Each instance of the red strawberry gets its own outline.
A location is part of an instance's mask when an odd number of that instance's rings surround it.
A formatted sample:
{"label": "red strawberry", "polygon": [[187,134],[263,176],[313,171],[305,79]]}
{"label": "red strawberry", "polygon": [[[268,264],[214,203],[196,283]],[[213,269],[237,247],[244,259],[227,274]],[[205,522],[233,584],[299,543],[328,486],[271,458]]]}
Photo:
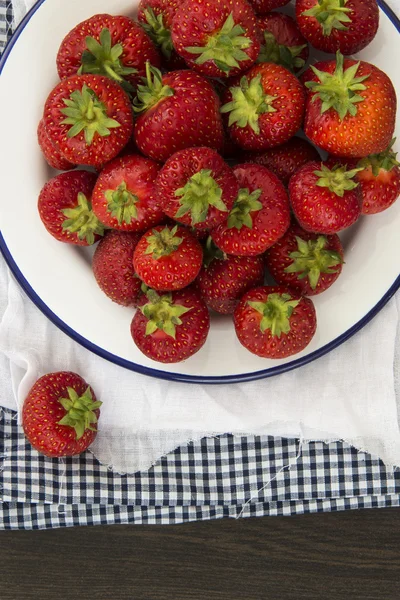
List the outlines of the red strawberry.
{"label": "red strawberry", "polygon": [[44,125],[51,140],[67,160],[74,164],[90,165],[98,168],[119,154],[130,139],[133,129],[132,112],[129,97],[120,86],[109,78],[98,75],[77,75],[61,81],[50,94],[45,104],[44,113]]}
{"label": "red strawberry", "polygon": [[338,52],[336,60],[319,62],[304,73],[302,79],[308,89],[304,130],[308,138],[319,147],[334,155],[348,157],[359,157],[384,151],[390,143],[394,131],[396,110],[396,94],[393,86],[387,75],[370,63],[348,59],[343,60],[343,56]]}
{"label": "red strawberry", "polygon": [[136,275],[133,266],[133,256],[134,250],[142,234],[129,232],[113,231],[108,231],[96,247],[92,262],[92,267],[95,278],[102,291],[112,300],[118,304],[125,306],[136,305],[137,300],[141,292],[141,281]]}
{"label": "red strawberry", "polygon": [[400,195],[400,164],[396,159],[397,154],[392,149],[395,139],[384,152],[366,157],[360,160],[354,159],[347,163],[350,168],[353,166],[363,169],[356,173],[355,179],[359,184],[362,200],[361,213],[366,215],[379,213],[390,207]]}
{"label": "red strawberry", "polygon": [[263,150],[276,146],[285,142],[293,136],[302,124],[305,102],[304,90],[297,78],[284,67],[271,63],[263,63],[253,67],[241,78],[236,78],[224,97],[224,104],[221,109],[222,113],[229,114],[228,126],[230,135],[237,144],[247,150]]}
{"label": "red strawberry", "polygon": [[250,5],[252,6],[254,10],[257,14],[264,15],[274,9],[282,7],[288,4],[291,0],[249,0]]}
{"label": "red strawberry", "polygon": [[332,167],[330,162],[326,163],[314,161],[306,164],[292,176],[289,186],[289,195],[293,211],[297,220],[305,230],[318,233],[331,234],[341,231],[354,223],[360,215],[361,201],[359,185],[355,180],[358,169],[349,170],[339,163]]}
{"label": "red strawberry", "polygon": [[41,190],[38,200],[38,208],[40,217],[48,232],[59,241],[82,246],[92,245],[104,234],[104,228],[92,211],[91,196],[97,178],[95,174],[79,170],[59,174],[47,182]]}
{"label": "red strawberry", "polygon": [[172,70],[185,68],[186,64],[184,60],[177,54],[173,46],[171,34],[172,21],[180,4],[179,0],[141,0],[139,4],[137,17],[139,22],[161,53],[165,67]]}
{"label": "red strawberry", "polygon": [[209,308],[219,313],[226,314],[233,313],[242,295],[249,289],[255,286],[264,284],[264,265],[262,256],[239,256],[227,255],[217,248],[209,236],[206,244],[204,264],[196,281],[196,285],[202,297]]}
{"label": "red strawberry", "polygon": [[160,171],[156,183],[157,196],[166,215],[186,225],[191,225],[197,229],[211,229],[226,219],[238,193],[238,183],[231,169],[219,155],[214,150],[204,147],[184,149],[170,157]]}
{"label": "red strawberry", "polygon": [[134,111],[138,114],[135,124],[134,134],[136,143],[141,152],[157,161],[164,162],[175,152],[188,147],[205,145],[218,150],[222,147],[224,135],[222,121],[219,113],[220,103],[218,97],[209,81],[200,75],[187,70],[168,73],[162,76],[160,71],[147,65],[147,78],[143,85],[138,87],[138,94],[134,102]]}
{"label": "red strawberry", "polygon": [[179,362],[188,358],[197,352],[205,343],[210,328],[210,318],[206,305],[196,290],[190,286],[181,290],[161,295],[150,289],[139,298],[139,307],[132,321],[131,332],[134,342],[145,355],[153,360],[165,363],[172,363]]}
{"label": "red strawberry", "polygon": [[26,437],[35,449],[46,456],[53,457],[73,456],[84,452],[93,442],[97,434],[97,423],[100,416],[100,407],[102,402],[97,401],[92,388],[77,373],[63,371],[47,374],[38,379],[29,392],[24,402],[22,412],[22,424]]}
{"label": "red strawberry", "polygon": [[152,41],[142,28],[130,18],[123,16],[114,16],[107,14],[97,14],[79,24],[69,32],[62,42],[57,55],[57,68],[61,80],[77,74],[98,74],[108,76],[124,86],[129,90],[139,82],[140,77],[145,74],[146,61],[150,61],[155,66],[160,66],[160,57]]}
{"label": "red strawberry", "polygon": [[271,170],[287,187],[291,176],[305,164],[310,161],[320,160],[320,156],[317,150],[310,143],[303,139],[298,137],[293,137],[287,142],[281,145],[266,151],[255,153],[248,153],[245,155],[246,161],[259,164]]}
{"label": "red strawberry", "polygon": [[243,296],[234,312],[234,324],[236,333],[241,344],[251,352],[261,357],[275,359],[282,359],[297,353],[304,349],[310,342],[316,332],[316,315],[314,305],[309,298],[302,297],[285,286],[264,286],[251,289]]}
{"label": "red strawberry", "polygon": [[376,0],[296,0],[296,19],[302,33],[316,49],[329,53],[334,53],[338,50],[345,55],[357,53],[367,46],[374,38],[378,29],[379,21],[379,9]]}
{"label": "red strawberry", "polygon": [[146,285],[158,291],[171,291],[181,289],[192,283],[199,273],[202,263],[203,253],[200,243],[190,231],[183,227],[161,225],[145,233],[142,237],[135,250],[133,260],[134,268],[137,274]]}
{"label": "red strawberry", "polygon": [[230,77],[238,74],[246,70],[255,62],[260,50],[260,34],[254,12],[250,5],[244,0],[190,0],[181,4],[175,14],[172,24],[172,38],[174,46],[180,56],[182,56],[190,67],[204,75],[211,77]]}
{"label": "red strawberry", "polygon": [[45,159],[50,166],[55,169],[65,171],[73,169],[76,166],[65,159],[52,141],[47,133],[46,129],[44,125],[43,119],[42,118],[37,129],[38,142]]}
{"label": "red strawberry", "polygon": [[329,288],[336,280],[342,271],[343,255],[343,249],[339,238],[336,234],[327,236],[310,233],[293,223],[285,234],[266,254],[266,265],[270,273],[278,284],[286,285],[304,295],[310,296],[318,294]]}
{"label": "red strawberry", "polygon": [[163,219],[164,215],[155,195],[154,183],[160,166],[150,159],[137,155],[128,155],[119,157],[108,163],[99,176],[93,194],[92,203],[94,212],[100,221],[109,227],[123,231],[144,231],[149,228],[160,223]]}
{"label": "red strawberry", "polygon": [[263,166],[247,163],[235,167],[233,171],[239,183],[240,189],[238,196],[226,222],[222,223],[210,232],[214,242],[219,248],[228,254],[243,256],[255,256],[263,253],[281,237],[289,227],[290,221],[290,207],[287,193],[283,185],[276,176]]}
{"label": "red strawberry", "polygon": [[294,19],[287,15],[280,13],[271,13],[257,19],[259,26],[263,33],[264,39],[257,62],[273,62],[281,65],[296,73],[300,71],[304,66],[308,58],[309,52],[307,41],[301,33]]}

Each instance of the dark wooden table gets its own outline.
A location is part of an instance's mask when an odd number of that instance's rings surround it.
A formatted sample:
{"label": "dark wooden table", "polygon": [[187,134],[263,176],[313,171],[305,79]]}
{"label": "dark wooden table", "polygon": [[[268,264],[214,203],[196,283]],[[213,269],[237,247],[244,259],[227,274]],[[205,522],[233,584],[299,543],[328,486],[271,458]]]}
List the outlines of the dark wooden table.
{"label": "dark wooden table", "polygon": [[205,522],[176,526],[115,526],[28,532],[0,532],[0,600],[296,600],[400,600],[400,509],[393,508],[291,517],[275,517]]}

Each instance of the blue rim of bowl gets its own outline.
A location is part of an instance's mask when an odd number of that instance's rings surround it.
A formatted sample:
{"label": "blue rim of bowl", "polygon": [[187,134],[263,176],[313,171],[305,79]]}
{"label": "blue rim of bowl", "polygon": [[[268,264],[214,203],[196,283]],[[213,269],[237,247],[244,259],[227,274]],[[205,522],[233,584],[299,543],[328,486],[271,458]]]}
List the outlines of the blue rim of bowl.
{"label": "blue rim of bowl", "polygon": [[[173,373],[147,367],[129,361],[107,351],[91,342],[75,331],[59,318],[42,300],[30,285],[14,260],[6,244],[3,236],[0,231],[0,248],[7,263],[16,280],[36,306],[61,330],[84,347],[92,352],[105,359],[129,370],[153,377],[187,383],[216,384],[246,382],[278,375],[307,364],[335,349],[365,326],[384,306],[395,293],[400,286],[400,274],[378,303],[361,319],[345,332],[321,348],[307,355],[284,364],[255,372],[222,376],[199,376],[180,373]],[[13,47],[27,24],[35,13],[46,0],[38,0],[21,22],[6,46],[0,60],[0,75]],[[400,20],[386,3],[382,0],[378,0],[379,6],[400,33]]]}

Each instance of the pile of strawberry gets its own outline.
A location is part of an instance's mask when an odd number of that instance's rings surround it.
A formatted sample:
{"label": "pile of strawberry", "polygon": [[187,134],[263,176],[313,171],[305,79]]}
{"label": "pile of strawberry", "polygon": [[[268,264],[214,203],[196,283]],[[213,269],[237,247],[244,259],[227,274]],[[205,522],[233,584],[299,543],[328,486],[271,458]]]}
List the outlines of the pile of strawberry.
{"label": "pile of strawberry", "polygon": [[[62,172],[48,181],[39,195],[38,210],[45,227],[59,241],[85,246],[99,242],[93,257],[93,273],[100,287],[115,303],[136,307],[130,330],[135,344],[150,359],[167,363],[188,359],[204,345],[210,328],[210,310],[232,315],[238,340],[253,353],[268,358],[284,358],[304,349],[316,332],[316,313],[310,296],[323,292],[339,278],[345,258],[338,234],[361,217],[387,209],[400,194],[400,168],[392,149],[396,112],[396,94],[388,76],[372,64],[343,57],[359,51],[372,41],[378,28],[379,13],[376,0],[296,0],[296,19],[271,10],[286,4],[286,0],[140,0],[137,22],[125,16],[97,15],[77,25],[62,42],[56,59],[60,81],[48,96],[38,130],[39,144],[49,165]],[[310,46],[337,55],[306,68]],[[323,161],[317,148],[330,155]],[[305,136],[296,137],[302,127]]]}

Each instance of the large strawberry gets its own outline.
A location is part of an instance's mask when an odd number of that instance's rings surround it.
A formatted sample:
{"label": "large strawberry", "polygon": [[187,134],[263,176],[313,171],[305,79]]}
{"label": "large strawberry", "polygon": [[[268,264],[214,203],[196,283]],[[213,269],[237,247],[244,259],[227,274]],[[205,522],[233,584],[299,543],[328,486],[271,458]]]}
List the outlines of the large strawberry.
{"label": "large strawberry", "polygon": [[128,95],[124,91],[117,83],[106,77],[98,75],[77,75],[63,80],[51,92],[45,104],[43,120],[47,132],[50,138],[65,159],[74,164],[94,166],[98,168],[119,154],[131,137],[133,129],[132,109]]}
{"label": "large strawberry", "polygon": [[209,77],[230,77],[238,74],[248,69],[256,61],[260,48],[260,42],[261,36],[253,10],[246,0],[188,0],[180,5],[175,14],[172,24],[172,37],[173,43],[179,55],[183,57],[191,68]]}
{"label": "large strawberry", "polygon": [[141,281],[136,275],[133,266],[133,256],[134,250],[141,236],[139,233],[126,232],[111,230],[106,233],[104,237],[97,246],[92,261],[92,267],[95,278],[100,288],[110,299],[118,304],[125,306],[136,305],[137,300],[141,292]]}
{"label": "large strawberry", "polygon": [[231,169],[219,155],[214,150],[204,147],[184,149],[170,157],[160,171],[156,181],[157,196],[162,208],[166,215],[186,225],[191,225],[197,229],[210,229],[227,219],[229,213],[237,196],[239,187],[236,178]]}
{"label": "large strawberry", "polygon": [[234,325],[237,336],[242,345],[251,352],[261,357],[275,359],[282,359],[297,353],[304,349],[310,342],[316,332],[316,315],[314,305],[310,299],[304,297],[284,286],[264,286],[251,289],[243,296],[234,312]]}
{"label": "large strawberry", "polygon": [[100,221],[109,227],[123,231],[144,231],[149,228],[160,223],[163,219],[164,215],[155,194],[154,182],[160,168],[158,164],[152,160],[136,154],[119,157],[108,163],[99,176],[93,192],[92,202],[93,210]]}
{"label": "large strawberry", "polygon": [[209,308],[219,313],[226,314],[232,314],[242,295],[249,289],[255,286],[262,285],[264,281],[264,264],[262,256],[235,256],[226,254],[216,247],[209,236],[205,245],[205,258],[203,266],[196,281],[196,285],[202,297]]}
{"label": "large strawberry", "polygon": [[307,296],[319,294],[329,288],[336,280],[342,271],[343,257],[343,249],[339,237],[335,234],[326,236],[308,232],[303,229],[294,222],[283,237],[266,253],[265,258],[266,265],[271,275],[278,284],[286,285],[302,294]]}
{"label": "large strawberry", "polygon": [[139,78],[145,74],[146,61],[150,61],[155,66],[160,66],[160,57],[152,41],[141,27],[130,18],[123,16],[114,16],[107,14],[97,14],[80,23],[69,32],[62,42],[57,55],[57,68],[61,80],[76,74],[98,74],[108,76],[124,86],[129,90],[139,82]]}
{"label": "large strawberry", "polygon": [[146,285],[158,291],[171,291],[181,289],[187,286],[195,280],[201,268],[203,255],[202,247],[197,239],[188,229],[178,226],[161,225],[145,233],[136,247],[133,258],[133,264],[136,272]]}
{"label": "large strawberry", "polygon": [[307,41],[301,33],[294,19],[287,15],[280,13],[271,13],[257,19],[259,26],[263,33],[264,39],[257,62],[273,62],[284,66],[295,73],[299,72],[304,66],[308,58],[309,53]]}
{"label": "large strawberry", "polygon": [[296,218],[302,227],[308,231],[326,234],[336,233],[352,225],[359,218],[361,211],[361,198],[359,185],[355,180],[358,169],[348,170],[345,165],[319,162],[314,161],[306,164],[292,176],[289,186],[289,193],[291,205]]}
{"label": "large strawberry", "polygon": [[379,9],[376,0],[296,0],[296,19],[302,33],[316,49],[329,53],[334,53],[338,50],[346,55],[357,53],[367,46],[375,36],[379,26]]}
{"label": "large strawberry", "polygon": [[297,78],[284,67],[271,63],[262,63],[251,68],[243,77],[235,79],[224,97],[224,104],[220,111],[229,116],[228,125],[230,135],[239,146],[247,150],[264,150],[282,144],[291,138],[301,126],[304,114],[305,100],[304,90]]}
{"label": "large strawberry", "polygon": [[134,133],[136,143],[141,152],[157,161],[164,162],[175,152],[188,147],[205,145],[218,150],[222,147],[224,137],[222,121],[219,113],[220,103],[218,97],[209,81],[200,75],[189,70],[172,72],[161,75],[160,71],[147,64],[147,76],[143,84],[139,86],[137,96],[134,101],[134,110],[137,114]]}
{"label": "large strawberry", "polygon": [[253,256],[262,254],[280,238],[288,228],[290,223],[290,207],[287,193],[283,185],[277,177],[265,167],[256,164],[246,163],[235,167],[233,171],[239,183],[240,188],[238,196],[226,222],[221,224],[211,231],[212,239],[219,248],[228,254],[243,256]]}
{"label": "large strawberry", "polygon": [[139,298],[137,310],[131,324],[131,334],[136,345],[148,358],[164,363],[174,363],[187,359],[198,351],[204,344],[208,335],[210,324],[210,319],[207,307],[197,291],[192,286],[173,292],[160,295],[150,289]]}
{"label": "large strawberry", "polygon": [[93,389],[86,383],[82,377],[72,372],[62,371],[47,374],[38,379],[29,392],[24,402],[22,410],[22,424],[26,437],[35,449],[46,456],[53,457],[73,456],[84,452],[94,440],[97,434],[97,423],[100,416],[100,407],[103,402],[97,401]]}
{"label": "large strawberry", "polygon": [[348,59],[343,60],[343,56],[338,52],[336,59],[317,63],[302,75],[302,80],[308,90],[304,129],[307,136],[313,143],[332,154],[345,157],[361,157],[385,151],[390,142],[394,133],[396,110],[396,94],[392,83],[387,75],[375,66],[367,62]]}
{"label": "large strawberry", "polygon": [[259,164],[271,170],[287,187],[291,176],[305,164],[310,161],[320,160],[319,154],[315,147],[305,140],[295,136],[285,143],[276,147],[262,152],[252,153],[246,153],[243,157],[247,162],[251,162]]}
{"label": "large strawberry", "polygon": [[185,60],[177,54],[173,46],[171,33],[172,21],[180,4],[179,0],[141,0],[138,9],[138,21],[161,52],[163,63],[169,70],[181,69],[186,67]]}
{"label": "large strawberry", "polygon": [[355,159],[351,160],[351,165],[362,169],[357,172],[355,179],[359,184],[362,202],[361,211],[362,214],[375,214],[383,211],[390,207],[400,195],[400,164],[396,159],[396,154],[392,148],[395,140],[393,140],[389,146],[384,152],[366,157],[359,160]]}
{"label": "large strawberry", "polygon": [[71,170],[76,166],[65,159],[50,138],[45,128],[43,119],[41,119],[39,123],[37,131],[38,141],[41,150],[46,161],[52,168],[63,171]]}
{"label": "large strawberry", "polygon": [[38,209],[41,220],[49,233],[59,241],[82,246],[93,245],[104,233],[104,226],[97,218],[92,209],[91,197],[97,178],[95,174],[79,170],[59,174],[47,182],[41,190],[38,200]]}
{"label": "large strawberry", "polygon": [[249,0],[249,2],[257,14],[264,15],[268,13],[274,9],[282,7],[288,4],[291,0]]}

